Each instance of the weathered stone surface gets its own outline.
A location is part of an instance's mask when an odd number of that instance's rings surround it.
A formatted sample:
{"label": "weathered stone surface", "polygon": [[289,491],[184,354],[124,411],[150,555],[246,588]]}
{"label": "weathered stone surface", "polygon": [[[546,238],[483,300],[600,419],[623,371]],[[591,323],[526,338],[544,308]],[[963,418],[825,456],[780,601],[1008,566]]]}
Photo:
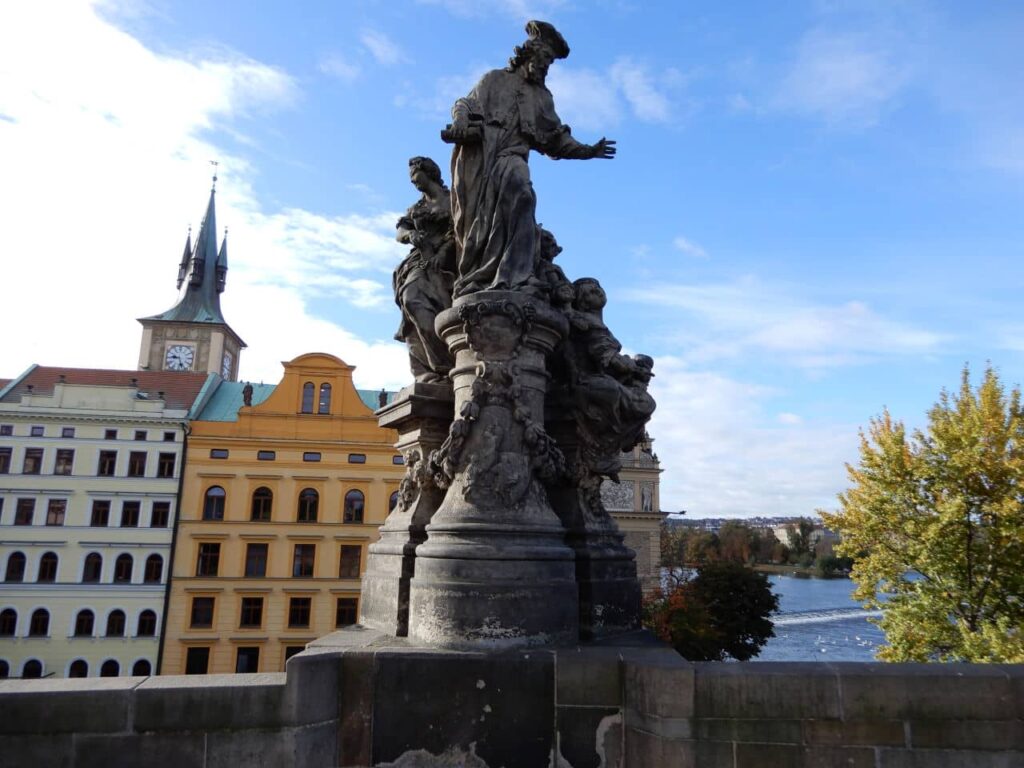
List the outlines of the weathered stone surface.
{"label": "weathered stone surface", "polygon": [[695,743],[690,741],[666,739],[628,726],[625,730],[625,765],[629,767],[636,766],[671,766],[675,768],[696,768],[708,765],[726,765],[722,763],[708,762],[704,759],[698,760],[695,751]]}
{"label": "weathered stone surface", "polygon": [[177,768],[204,768],[206,735],[202,733],[164,733],[117,734],[103,735],[82,734],[74,736],[75,759],[74,768],[109,768],[113,766],[173,766]]}
{"label": "weathered stone surface", "polygon": [[849,745],[906,746],[905,723],[899,720],[862,720],[844,721],[817,719],[803,721],[803,738],[809,744]]}
{"label": "weathered stone surface", "polygon": [[785,744],[802,744],[804,740],[802,728],[804,724],[798,720],[757,720],[733,718],[711,719],[698,718],[693,721],[693,738],[699,740]]}
{"label": "weathered stone surface", "polygon": [[695,667],[669,648],[663,648],[633,649],[624,654],[624,676],[625,704],[627,711],[634,711],[643,715],[669,719],[691,718],[694,714]]}
{"label": "weathered stone surface", "polygon": [[0,768],[23,768],[27,766],[37,766],[49,768],[71,768],[74,764],[74,751],[73,736],[68,733],[63,734],[29,735],[5,735],[0,742]]}
{"label": "weathered stone surface", "polygon": [[282,715],[285,722],[298,724],[315,723],[337,719],[339,710],[339,692],[342,688],[341,671],[341,651],[315,648],[298,654],[289,659],[287,665],[287,683],[285,688]]}
{"label": "weathered stone surface", "polygon": [[53,679],[31,680],[5,680],[0,683],[0,734],[35,734],[83,732],[100,733],[128,730],[129,707],[132,691],[146,678],[113,678]]}
{"label": "weathered stone surface", "polygon": [[910,724],[910,746],[917,748],[940,748],[992,750],[1024,750],[1024,723],[1019,720],[984,721],[980,720],[931,720],[927,721],[913,720]]}
{"label": "weathered stone surface", "polygon": [[375,668],[373,652],[352,650],[341,658],[342,673],[339,691],[338,762],[339,766],[367,766],[372,764],[373,754],[371,736],[373,730],[374,704],[376,693]]}
{"label": "weathered stone surface", "polygon": [[159,676],[149,678],[135,690],[133,729],[138,732],[167,730],[170,723],[175,731],[207,731],[280,727],[286,715],[284,704],[286,674],[282,673],[252,673],[215,675]]}
{"label": "weathered stone surface", "polygon": [[954,664],[863,664],[842,663],[829,665],[838,672],[843,696],[842,707],[844,719],[959,719],[998,720],[1016,717],[1014,693],[1008,676],[1004,670],[986,665]]}
{"label": "weathered stone surface", "polygon": [[616,707],[577,707],[558,707],[556,712],[558,753],[566,763],[574,768],[609,768],[620,765],[622,752],[623,734],[622,711]]}
{"label": "weathered stone surface", "polygon": [[875,768],[1019,768],[1023,763],[1021,752],[994,752],[947,750],[911,750],[882,749],[878,751]]}
{"label": "weathered stone surface", "polygon": [[695,715],[702,718],[711,717],[715,718],[728,717],[770,719],[793,719],[814,718],[839,719],[841,714],[837,676],[827,665],[811,663],[739,663],[735,664],[697,663],[695,667]]}
{"label": "weathered stone surface", "polygon": [[588,646],[578,646],[573,648],[559,649],[556,653],[556,700],[559,706],[620,706],[622,702],[622,668],[619,649]]}

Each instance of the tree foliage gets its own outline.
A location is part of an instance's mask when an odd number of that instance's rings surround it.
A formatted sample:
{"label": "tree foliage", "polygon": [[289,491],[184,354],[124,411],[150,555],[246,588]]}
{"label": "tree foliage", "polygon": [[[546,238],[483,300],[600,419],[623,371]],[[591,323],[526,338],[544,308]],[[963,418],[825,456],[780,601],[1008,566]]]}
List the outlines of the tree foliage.
{"label": "tree foliage", "polygon": [[770,616],[778,607],[778,598],[771,590],[767,577],[739,564],[723,562],[702,564],[693,578],[678,584],[664,597],[650,601],[645,606],[645,624],[687,659],[694,661],[724,660],[729,657],[743,661],[757,655],[761,648],[774,633]]}
{"label": "tree foliage", "polygon": [[867,434],[861,433],[859,464],[847,468],[853,486],[839,497],[840,509],[836,514],[821,513],[827,524],[843,536],[836,552],[856,558],[852,576],[858,585],[854,596],[884,613],[879,622],[889,643],[878,652],[880,658],[892,661],[1003,661],[1024,657],[1024,416],[1019,388],[1006,395],[996,373],[989,367],[976,391],[971,387],[969,370],[965,367],[958,393],[943,391],[937,404],[929,411],[927,427],[909,436],[903,424],[893,420],[887,411],[872,421]]}

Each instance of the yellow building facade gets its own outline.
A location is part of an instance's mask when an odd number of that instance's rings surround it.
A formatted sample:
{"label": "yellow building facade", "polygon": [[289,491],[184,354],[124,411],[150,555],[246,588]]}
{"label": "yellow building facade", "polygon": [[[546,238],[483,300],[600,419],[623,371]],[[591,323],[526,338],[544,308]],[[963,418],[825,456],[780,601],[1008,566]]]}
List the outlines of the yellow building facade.
{"label": "yellow building facade", "polygon": [[286,659],[317,637],[358,620],[360,580],[369,546],[396,500],[404,465],[394,447],[396,432],[378,427],[373,411],[379,406],[378,393],[356,390],[352,380],[353,367],[330,355],[314,352],[284,363],[284,377],[276,387],[224,381],[191,426],[172,565],[172,577],[160,659],[161,674],[283,671]]}

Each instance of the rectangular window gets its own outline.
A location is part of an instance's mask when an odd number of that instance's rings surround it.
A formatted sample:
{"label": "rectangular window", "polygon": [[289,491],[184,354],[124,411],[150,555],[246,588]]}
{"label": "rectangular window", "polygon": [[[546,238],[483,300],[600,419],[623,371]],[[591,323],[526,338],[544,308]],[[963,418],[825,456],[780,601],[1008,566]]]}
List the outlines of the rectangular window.
{"label": "rectangular window", "polygon": [[199,543],[196,575],[200,576],[213,577],[217,576],[219,564],[220,543]]}
{"label": "rectangular window", "polygon": [[348,455],[348,463],[359,464],[366,464],[366,458],[365,454],[358,454],[354,453]]}
{"label": "rectangular window", "polygon": [[35,505],[35,500],[28,498],[18,498],[15,513],[14,525],[32,525]]}
{"label": "rectangular window", "polygon": [[210,647],[188,647],[186,654],[186,665],[185,674],[206,674],[208,670]]}
{"label": "rectangular window", "polygon": [[245,577],[265,577],[266,573],[268,550],[268,544],[264,543],[249,543],[246,550],[245,573]]}
{"label": "rectangular window", "polygon": [[167,527],[169,522],[170,502],[153,502],[151,516],[151,527],[158,528]]}
{"label": "rectangular window", "polygon": [[289,605],[288,626],[291,628],[308,628],[310,624],[311,608],[312,599],[309,597],[294,597],[290,599]]}
{"label": "rectangular window", "polygon": [[40,437],[44,436],[44,426],[32,426],[30,429],[30,436],[35,437]]}
{"label": "rectangular window", "polygon": [[341,545],[340,550],[340,559],[339,578],[359,578],[360,574],[361,557],[362,547],[359,545]]}
{"label": "rectangular window", "polygon": [[293,565],[293,577],[312,577],[314,572],[315,550],[317,545],[313,544],[296,544],[294,548]]}
{"label": "rectangular window", "polygon": [[124,501],[122,504],[122,509],[120,527],[138,527],[141,507],[141,502],[137,501]]}
{"label": "rectangular window", "polygon": [[97,472],[97,476],[114,476],[116,467],[117,452],[105,450],[100,451]]}
{"label": "rectangular window", "polygon": [[48,504],[46,522],[46,526],[63,526],[66,512],[67,499],[49,499]]}
{"label": "rectangular window", "polygon": [[134,451],[129,454],[128,477],[144,477],[145,473],[147,453],[143,451]]}
{"label": "rectangular window", "polygon": [[61,436],[63,438],[75,438],[75,427],[62,427]]}
{"label": "rectangular window", "polygon": [[235,673],[253,673],[258,672],[260,649],[259,647],[239,647],[237,651],[236,666]]}
{"label": "rectangular window", "polygon": [[357,622],[358,602],[358,598],[342,598],[337,598],[336,619],[336,627],[341,627],[353,625]]}
{"label": "rectangular window", "polygon": [[172,432],[163,432],[163,442],[176,442],[176,436],[175,432],[171,431]]}
{"label": "rectangular window", "polygon": [[0,426],[0,436],[13,436],[13,425],[5,424]]}
{"label": "rectangular window", "polygon": [[106,527],[109,523],[109,515],[111,502],[106,500],[93,500],[90,525],[94,527]]}
{"label": "rectangular window", "polygon": [[12,451],[11,447],[0,448],[0,474],[8,474],[10,470]]}
{"label": "rectangular window", "polygon": [[159,453],[158,460],[157,477],[162,478],[173,478],[175,469],[176,457],[175,453]]}
{"label": "rectangular window", "polygon": [[147,438],[147,432],[143,430],[137,430],[134,434],[134,440],[139,441],[145,441]]}
{"label": "rectangular window", "polygon": [[22,474],[40,474],[43,457],[43,449],[35,448],[28,448],[25,452]]}
{"label": "rectangular window", "polygon": [[284,661],[286,662],[293,656],[297,655],[305,650],[305,646],[286,646],[284,654]]}
{"label": "rectangular window", "polygon": [[276,452],[269,450],[261,450],[257,452],[257,459],[261,461],[274,461],[276,458]]}
{"label": "rectangular window", "polygon": [[117,429],[106,429],[104,433],[104,440],[117,440]]}
{"label": "rectangular window", "polygon": [[239,626],[242,628],[258,628],[262,626],[263,601],[263,597],[243,597],[241,600],[241,609]]}
{"label": "rectangular window", "polygon": [[308,462],[321,462],[321,452],[303,452],[303,461]]}
{"label": "rectangular window", "polygon": [[404,465],[405,461],[403,456],[399,455],[392,456],[392,461],[393,465]]}
{"label": "rectangular window", "polygon": [[214,597],[194,597],[192,600],[190,620],[190,628],[211,628],[213,623]]}
{"label": "rectangular window", "polygon": [[71,475],[72,471],[74,456],[74,450],[70,449],[57,449],[54,470],[54,475]]}
{"label": "rectangular window", "polygon": [[226,449],[211,449],[209,454],[211,459],[227,459],[229,455],[229,451]]}

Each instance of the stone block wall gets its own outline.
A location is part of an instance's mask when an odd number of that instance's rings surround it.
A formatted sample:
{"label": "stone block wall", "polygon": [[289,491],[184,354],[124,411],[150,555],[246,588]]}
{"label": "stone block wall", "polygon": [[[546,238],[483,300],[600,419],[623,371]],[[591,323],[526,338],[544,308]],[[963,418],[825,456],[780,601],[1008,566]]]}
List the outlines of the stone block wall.
{"label": "stone block wall", "polygon": [[340,766],[508,768],[691,768],[1009,768],[1024,765],[1024,665],[910,665],[799,663],[689,664],[642,633],[607,644],[486,654],[416,648],[363,631],[335,633],[289,661],[286,674],[186,676],[60,680],[0,680],[0,766],[98,766],[135,765],[208,768],[214,766]]}

